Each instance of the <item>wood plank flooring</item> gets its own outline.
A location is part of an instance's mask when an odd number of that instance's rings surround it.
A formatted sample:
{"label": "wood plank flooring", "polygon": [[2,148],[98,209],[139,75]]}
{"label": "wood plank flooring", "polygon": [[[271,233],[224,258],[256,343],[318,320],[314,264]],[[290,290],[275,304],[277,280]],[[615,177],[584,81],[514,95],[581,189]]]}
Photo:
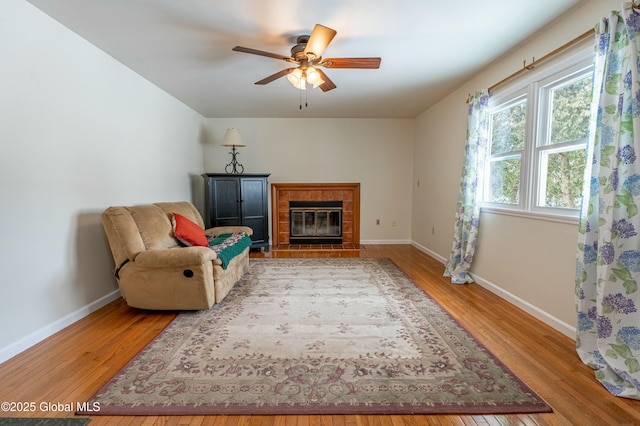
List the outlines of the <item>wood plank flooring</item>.
{"label": "wood plank flooring", "polygon": [[[554,413],[518,415],[483,415],[473,416],[451,415],[416,415],[232,416],[91,416],[90,425],[195,425],[226,426],[397,426],[446,425],[475,426],[483,425],[581,425],[640,425],[640,401],[612,397],[595,379],[592,370],[580,362],[576,354],[573,341],[477,285],[451,285],[442,275],[443,265],[410,245],[377,245],[362,247],[358,254],[362,257],[389,257],[419,285],[444,307],[472,334],[536,392],[552,406]],[[74,412],[55,410],[57,403],[74,405],[85,401],[107,381],[174,319],[176,313],[142,311],[130,308],[119,299],[26,351],[0,365],[0,402],[35,403],[36,412],[0,412],[0,416],[23,417],[72,417]],[[276,257],[278,252],[252,253],[252,257]],[[331,256],[331,253],[315,253],[314,256]],[[301,251],[300,256],[310,256]],[[288,252],[287,257],[296,256]]]}

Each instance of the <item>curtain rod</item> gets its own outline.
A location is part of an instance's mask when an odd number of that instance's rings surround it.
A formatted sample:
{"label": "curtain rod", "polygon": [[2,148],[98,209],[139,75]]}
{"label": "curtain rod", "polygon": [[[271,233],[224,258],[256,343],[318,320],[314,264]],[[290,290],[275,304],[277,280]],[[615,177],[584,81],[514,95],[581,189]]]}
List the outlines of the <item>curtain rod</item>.
{"label": "curtain rod", "polygon": [[523,68],[520,69],[497,83],[488,88],[489,93],[494,90],[498,87],[518,76],[523,73],[534,68],[538,65],[554,56],[568,48],[576,44],[590,36],[594,35],[595,31],[591,29],[586,32],[566,43],[549,53],[538,59],[533,58],[533,62],[528,65],[526,63],[526,59],[523,63]]}

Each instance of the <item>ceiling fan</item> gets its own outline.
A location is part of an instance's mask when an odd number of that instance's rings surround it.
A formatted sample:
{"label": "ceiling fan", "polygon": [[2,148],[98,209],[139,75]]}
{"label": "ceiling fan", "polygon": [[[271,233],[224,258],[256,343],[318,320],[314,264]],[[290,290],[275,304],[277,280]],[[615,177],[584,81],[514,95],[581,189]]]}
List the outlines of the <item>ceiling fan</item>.
{"label": "ceiling fan", "polygon": [[316,67],[333,68],[376,69],[380,67],[381,58],[377,57],[353,58],[322,58],[322,54],[337,33],[335,30],[316,24],[311,34],[297,37],[297,44],[292,47],[290,56],[286,56],[245,47],[237,46],[231,50],[235,51],[264,56],[282,60],[297,65],[296,67],[287,68],[254,83],[260,85],[267,84],[286,75],[293,86],[302,90],[306,89],[306,85],[310,84],[314,88],[319,87],[324,93],[337,87],[322,70]]}

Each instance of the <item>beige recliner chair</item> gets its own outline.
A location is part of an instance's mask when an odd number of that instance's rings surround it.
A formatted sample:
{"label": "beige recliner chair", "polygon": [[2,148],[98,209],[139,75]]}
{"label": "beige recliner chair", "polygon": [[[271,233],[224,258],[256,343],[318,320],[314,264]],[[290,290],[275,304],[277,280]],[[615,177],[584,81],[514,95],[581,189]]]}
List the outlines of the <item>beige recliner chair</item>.
{"label": "beige recliner chair", "polygon": [[[102,221],[115,263],[115,274],[122,296],[128,305],[138,308],[157,310],[200,310],[209,308],[223,299],[249,267],[249,246],[224,265],[215,251],[208,247],[184,247],[174,235],[172,219],[174,213],[184,216],[204,229],[203,219],[193,204],[186,202],[169,203],[158,203],[147,205],[110,207],[103,212]],[[210,228],[204,231],[208,237],[228,233],[244,232],[248,235],[252,234],[252,229],[244,226]]]}

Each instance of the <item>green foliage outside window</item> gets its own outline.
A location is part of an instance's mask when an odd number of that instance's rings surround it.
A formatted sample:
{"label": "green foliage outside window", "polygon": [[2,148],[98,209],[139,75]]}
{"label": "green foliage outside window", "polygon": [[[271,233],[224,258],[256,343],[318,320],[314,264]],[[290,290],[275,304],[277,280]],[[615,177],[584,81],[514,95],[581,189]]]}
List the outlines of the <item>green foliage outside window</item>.
{"label": "green foliage outside window", "polygon": [[492,162],[490,166],[490,185],[491,201],[494,202],[509,204],[519,204],[519,198],[521,161],[518,157],[517,159],[510,159]]}
{"label": "green foliage outside window", "polygon": [[491,140],[491,155],[497,155],[504,154],[509,156],[495,159],[490,163],[490,201],[499,203],[512,204],[518,204],[519,200],[520,187],[521,153],[525,146],[526,112],[526,102],[522,101],[492,115]]}
{"label": "green foliage outside window", "polygon": [[551,112],[551,131],[550,144],[554,144],[579,140],[587,138],[590,118],[590,110],[592,77],[586,77],[580,80],[559,88],[552,91]]}
{"label": "green foliage outside window", "polygon": [[[550,88],[547,93],[547,105],[540,109],[540,119],[549,125],[547,129],[540,129],[537,136],[543,140],[537,147],[539,174],[539,186],[540,192],[537,204],[542,207],[579,209],[581,201],[586,157],[586,141],[589,131],[592,78],[583,74],[580,78]],[[536,143],[527,141],[527,111],[525,99],[498,110],[491,114],[490,159],[489,168],[488,197],[486,201],[516,205],[520,203],[522,162],[527,143]]]}
{"label": "green foliage outside window", "polygon": [[524,149],[525,145],[526,106],[525,101],[517,104],[496,113],[492,116],[491,147],[491,155],[511,152]]}
{"label": "green foliage outside window", "polygon": [[[549,143],[554,144],[577,141],[586,140],[589,127],[592,78],[589,76],[559,88],[552,91],[551,104],[551,133]],[[546,192],[544,196],[544,205],[548,207],[557,207],[577,209],[580,205],[582,195],[583,179],[586,157],[585,148],[549,154],[547,161],[546,180]]]}

